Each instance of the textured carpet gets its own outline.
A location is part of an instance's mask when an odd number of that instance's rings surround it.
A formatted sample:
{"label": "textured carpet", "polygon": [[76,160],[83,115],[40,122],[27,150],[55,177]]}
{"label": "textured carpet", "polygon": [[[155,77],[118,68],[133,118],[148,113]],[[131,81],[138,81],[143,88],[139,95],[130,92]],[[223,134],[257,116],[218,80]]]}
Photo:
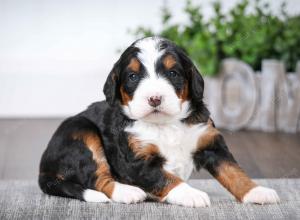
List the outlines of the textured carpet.
{"label": "textured carpet", "polygon": [[197,188],[207,192],[210,196],[212,205],[208,208],[189,208],[153,202],[147,202],[129,205],[112,203],[111,204],[87,203],[71,199],[48,196],[42,193],[34,181],[0,181],[0,219],[78,219],[149,219],[153,220],[158,219],[241,219],[265,219],[269,220],[274,219],[300,219],[300,179],[271,179],[267,180],[256,180],[262,185],[276,189],[281,199],[281,203],[273,205],[264,205],[242,204],[238,202],[224,189],[214,180],[191,180],[190,184]]}

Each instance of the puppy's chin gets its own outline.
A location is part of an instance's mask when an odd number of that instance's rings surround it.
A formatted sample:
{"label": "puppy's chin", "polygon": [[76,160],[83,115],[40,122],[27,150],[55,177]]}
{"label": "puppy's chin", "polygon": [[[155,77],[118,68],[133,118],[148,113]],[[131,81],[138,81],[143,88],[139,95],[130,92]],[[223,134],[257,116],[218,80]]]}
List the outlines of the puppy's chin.
{"label": "puppy's chin", "polygon": [[143,116],[144,117],[139,118],[139,120],[144,121],[149,123],[160,124],[166,124],[174,122],[179,121],[187,117],[190,113],[190,103],[189,101],[185,101],[181,103],[181,105],[176,108],[169,109],[167,109],[171,111],[164,110],[166,111],[157,111],[153,112],[153,110]]}
{"label": "puppy's chin", "polygon": [[185,101],[177,108],[175,108],[155,111],[152,109],[144,109],[146,108],[135,109],[137,108],[131,109],[129,105],[123,106],[122,107],[124,112],[126,116],[130,118],[130,119],[143,121],[148,123],[159,124],[166,124],[174,122],[179,121],[185,118],[190,114],[189,109],[190,104],[189,101]]}
{"label": "puppy's chin", "polygon": [[135,112],[134,109],[132,112],[132,109],[128,106],[123,106],[123,111],[130,119],[143,121],[149,123],[159,124],[163,124],[170,123],[179,119],[179,112],[172,112],[156,111],[152,109],[149,109],[142,111]]}
{"label": "puppy's chin", "polygon": [[155,111],[153,112],[151,112],[143,117],[139,119],[139,120],[150,123],[157,124],[163,124],[170,123],[177,120],[177,119],[176,115],[171,115],[163,112]]}

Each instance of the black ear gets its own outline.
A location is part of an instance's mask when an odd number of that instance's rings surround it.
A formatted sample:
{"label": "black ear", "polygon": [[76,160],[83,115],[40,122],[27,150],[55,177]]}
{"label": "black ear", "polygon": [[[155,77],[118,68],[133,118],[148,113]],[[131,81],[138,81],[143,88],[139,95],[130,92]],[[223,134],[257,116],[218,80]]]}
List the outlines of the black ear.
{"label": "black ear", "polygon": [[117,62],[114,66],[107,78],[107,79],[104,85],[103,91],[105,96],[106,96],[106,100],[110,105],[114,105],[118,99],[118,94],[119,70],[119,62]]}
{"label": "black ear", "polygon": [[193,63],[183,50],[179,48],[178,51],[179,56],[181,60],[186,76],[188,80],[189,88],[189,95],[193,104],[195,104],[202,103],[204,88],[204,81],[201,75],[194,64]]}
{"label": "black ear", "polygon": [[189,79],[189,92],[192,102],[197,103],[202,102],[204,89],[204,81],[201,75],[196,68],[193,63],[192,66],[189,70],[189,72],[188,74],[190,78]]}

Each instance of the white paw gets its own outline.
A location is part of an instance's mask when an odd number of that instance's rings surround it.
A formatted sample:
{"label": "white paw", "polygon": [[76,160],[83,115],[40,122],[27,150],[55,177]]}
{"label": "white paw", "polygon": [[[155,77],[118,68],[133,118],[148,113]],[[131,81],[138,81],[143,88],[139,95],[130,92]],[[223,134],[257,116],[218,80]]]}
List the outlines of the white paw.
{"label": "white paw", "polygon": [[260,186],[258,186],[252,189],[247,193],[246,194],[242,200],[243,203],[255,203],[259,204],[274,203],[278,203],[280,200],[275,190],[268,188]]}
{"label": "white paw", "polygon": [[131,203],[135,203],[143,201],[146,199],[147,195],[143,190],[137,187],[120,183],[116,182],[115,183],[115,184],[111,199],[116,202],[129,204]]}
{"label": "white paw", "polygon": [[100,202],[98,203],[110,202],[110,199],[103,193],[95,190],[87,189],[85,191],[84,189],[83,195],[83,199],[87,202]]}
{"label": "white paw", "polygon": [[173,204],[190,207],[203,207],[210,206],[210,200],[207,194],[208,193],[203,192],[192,187],[185,183],[181,183],[169,192],[167,196],[164,199],[164,201],[169,202],[167,203]]}

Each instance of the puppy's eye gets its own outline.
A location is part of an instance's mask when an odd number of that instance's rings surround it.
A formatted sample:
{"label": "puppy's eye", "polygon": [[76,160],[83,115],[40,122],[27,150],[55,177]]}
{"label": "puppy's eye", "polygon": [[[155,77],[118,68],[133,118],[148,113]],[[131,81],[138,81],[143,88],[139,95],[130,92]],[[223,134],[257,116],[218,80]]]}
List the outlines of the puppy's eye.
{"label": "puppy's eye", "polygon": [[132,72],[129,76],[129,79],[134,82],[138,80],[139,78],[137,74],[133,73]]}
{"label": "puppy's eye", "polygon": [[167,76],[173,78],[177,77],[178,75],[179,74],[175,71],[169,71],[168,73],[167,71]]}

